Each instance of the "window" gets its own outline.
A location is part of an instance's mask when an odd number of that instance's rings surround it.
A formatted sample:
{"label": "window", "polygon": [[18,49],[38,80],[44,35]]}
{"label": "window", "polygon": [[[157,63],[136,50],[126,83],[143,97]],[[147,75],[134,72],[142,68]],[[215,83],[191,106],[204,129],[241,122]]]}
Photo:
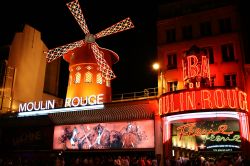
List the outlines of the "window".
{"label": "window", "polygon": [[99,73],[98,72],[96,80],[97,84],[102,84],[102,75],[103,74]]}
{"label": "window", "polygon": [[85,75],[84,82],[87,83],[92,83],[93,76],[91,72],[89,72],[89,71],[85,73]]}
{"label": "window", "polygon": [[212,35],[211,26],[211,22],[207,21],[208,22],[204,22],[200,23],[200,32],[201,36],[208,36]]}
{"label": "window", "polygon": [[223,61],[226,62],[234,61],[235,60],[234,53],[234,49],[233,44],[225,44],[221,46],[222,56]]}
{"label": "window", "polygon": [[79,84],[81,80],[81,73],[77,72],[75,75],[75,84]]}
{"label": "window", "polygon": [[185,40],[192,39],[193,35],[192,37],[192,26],[190,25],[186,26],[185,25],[182,29],[182,36],[184,40],[187,39]]}
{"label": "window", "polygon": [[210,86],[213,87],[215,86],[215,78],[217,77],[213,76],[211,77],[210,78]]}
{"label": "window", "polygon": [[178,81],[174,81],[172,82],[168,82],[169,91],[171,92],[172,91],[176,91],[177,89],[177,87]]}
{"label": "window", "polygon": [[167,69],[169,70],[172,69],[176,69],[177,67],[177,56],[174,52],[174,54],[171,54],[167,55],[168,61]]}
{"label": "window", "polygon": [[226,88],[227,87],[236,87],[236,74],[232,74],[230,75],[224,75],[224,80]]}
{"label": "window", "polygon": [[220,33],[228,33],[232,31],[231,20],[230,18],[223,18],[225,19],[220,19],[219,22],[219,27]]}
{"label": "window", "polygon": [[203,48],[205,52],[205,53],[209,58],[209,62],[210,64],[214,64],[214,59],[213,48],[211,47],[205,47]]}
{"label": "window", "polygon": [[173,27],[173,29],[168,29],[166,32],[166,42],[169,43],[177,41],[176,40],[176,31]]}

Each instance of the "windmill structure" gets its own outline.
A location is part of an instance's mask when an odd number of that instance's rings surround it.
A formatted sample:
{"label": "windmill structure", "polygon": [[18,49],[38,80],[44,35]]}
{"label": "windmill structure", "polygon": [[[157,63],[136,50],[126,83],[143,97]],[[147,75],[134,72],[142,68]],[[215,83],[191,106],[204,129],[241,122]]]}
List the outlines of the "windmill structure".
{"label": "windmill structure", "polygon": [[129,17],[105,29],[94,35],[90,33],[82,12],[80,5],[78,1],[79,0],[75,0],[66,4],[83,31],[85,35],[85,39],[84,39],[48,50],[46,53],[47,62],[50,62],[62,56],[69,64],[69,79],[67,91],[66,98],[83,97],[100,94],[103,94],[103,102],[111,102],[111,80],[116,77],[114,73],[111,68],[112,64],[116,63],[119,59],[118,55],[114,52],[108,49],[103,48],[99,47],[95,40],[99,38],[123,31],[133,28],[135,27]]}

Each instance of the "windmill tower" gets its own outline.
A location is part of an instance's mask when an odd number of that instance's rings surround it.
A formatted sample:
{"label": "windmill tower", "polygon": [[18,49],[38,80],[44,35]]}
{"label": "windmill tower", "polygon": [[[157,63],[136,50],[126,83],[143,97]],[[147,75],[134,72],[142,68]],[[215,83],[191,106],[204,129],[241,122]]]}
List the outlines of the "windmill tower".
{"label": "windmill tower", "polygon": [[99,47],[95,40],[99,38],[123,31],[133,28],[135,27],[129,17],[94,35],[90,33],[85,20],[79,4],[78,0],[75,0],[66,4],[83,31],[85,35],[85,39],[84,39],[71,43],[52,49],[48,50],[46,53],[47,62],[50,62],[62,56],[69,64],[69,79],[67,91],[66,98],[83,97],[94,95],[103,94],[103,102],[111,102],[111,83],[110,81],[116,77],[111,68],[112,64],[116,63],[119,59],[118,55],[114,52],[108,49],[103,48]]}

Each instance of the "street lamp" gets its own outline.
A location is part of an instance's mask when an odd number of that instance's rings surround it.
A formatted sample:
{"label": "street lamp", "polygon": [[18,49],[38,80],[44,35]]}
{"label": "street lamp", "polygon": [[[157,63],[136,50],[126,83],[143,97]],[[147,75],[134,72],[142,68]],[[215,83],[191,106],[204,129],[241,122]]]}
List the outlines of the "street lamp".
{"label": "street lamp", "polygon": [[159,95],[163,94],[163,89],[164,89],[163,85],[164,87],[163,80],[163,74],[159,63],[155,62],[157,63],[155,63],[152,65],[153,69],[158,71],[159,73],[160,71],[160,76],[158,73],[158,93]]}

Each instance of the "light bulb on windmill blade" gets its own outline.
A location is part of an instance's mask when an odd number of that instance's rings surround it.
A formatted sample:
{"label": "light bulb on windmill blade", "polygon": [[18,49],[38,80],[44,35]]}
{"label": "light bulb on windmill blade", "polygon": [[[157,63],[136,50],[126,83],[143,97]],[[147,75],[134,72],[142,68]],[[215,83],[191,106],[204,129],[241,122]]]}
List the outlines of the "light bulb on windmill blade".
{"label": "light bulb on windmill blade", "polygon": [[[83,31],[85,35],[85,39],[77,41],[55,48],[48,50],[46,53],[47,62],[50,62],[62,56],[69,64],[69,80],[66,98],[83,97],[92,96],[96,96],[99,94],[103,94],[103,102],[110,102],[111,98],[111,92],[110,81],[116,77],[110,66],[118,61],[119,59],[118,55],[113,51],[105,48],[101,48],[96,42],[96,39],[133,28],[135,27],[129,17],[103,30],[96,34],[92,34],[90,33],[82,12],[79,2],[75,0],[66,4]],[[91,102],[95,102],[95,98],[91,98]]]}

